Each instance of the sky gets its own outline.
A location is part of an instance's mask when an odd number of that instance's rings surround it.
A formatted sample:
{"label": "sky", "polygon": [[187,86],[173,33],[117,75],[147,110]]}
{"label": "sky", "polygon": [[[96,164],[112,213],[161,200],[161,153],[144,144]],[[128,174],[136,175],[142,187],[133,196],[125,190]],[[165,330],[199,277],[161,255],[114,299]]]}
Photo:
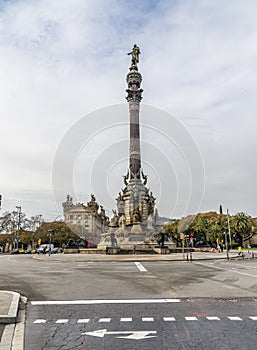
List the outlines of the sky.
{"label": "sky", "polygon": [[19,205],[28,216],[40,214],[47,220],[53,220],[62,214],[62,203],[68,194],[72,195],[75,203],[89,201],[92,192],[110,215],[115,206],[115,200],[124,185],[122,177],[127,172],[129,143],[128,106],[126,99],[126,77],[131,63],[128,54],[136,42],[141,51],[139,69],[142,75],[143,98],[140,113],[142,165],[148,176],[148,184],[155,197],[160,216],[179,217],[219,209],[220,204],[232,214],[241,211],[257,217],[256,196],[257,164],[255,160],[257,117],[257,24],[256,20],[257,4],[254,0],[193,1],[83,0],[0,0],[0,193],[3,197],[1,212],[13,210]]}

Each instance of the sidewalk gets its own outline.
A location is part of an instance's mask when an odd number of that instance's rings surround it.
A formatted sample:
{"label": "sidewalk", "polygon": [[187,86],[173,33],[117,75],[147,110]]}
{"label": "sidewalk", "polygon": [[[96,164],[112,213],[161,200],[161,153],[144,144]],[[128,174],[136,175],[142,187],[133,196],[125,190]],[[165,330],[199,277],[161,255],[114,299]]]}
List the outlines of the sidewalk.
{"label": "sidewalk", "polygon": [[0,291],[0,350],[23,350],[24,336],[25,312],[21,312],[21,315],[18,315],[20,299],[20,294],[15,292],[7,291]]}
{"label": "sidewalk", "polygon": [[[69,254],[65,254],[61,254],[47,255],[34,255],[33,258],[40,260],[46,260],[68,262],[109,262],[113,261],[126,262],[130,261],[131,262],[139,261],[143,262],[150,261],[187,261],[187,259],[190,259],[190,253],[183,253],[159,254],[130,254],[126,255],[120,254],[115,255],[93,254],[85,254],[81,253]],[[227,254],[225,250],[221,253],[203,252],[192,252],[192,261],[199,260],[212,260],[227,259]],[[238,258],[238,251],[229,251],[229,259]]]}

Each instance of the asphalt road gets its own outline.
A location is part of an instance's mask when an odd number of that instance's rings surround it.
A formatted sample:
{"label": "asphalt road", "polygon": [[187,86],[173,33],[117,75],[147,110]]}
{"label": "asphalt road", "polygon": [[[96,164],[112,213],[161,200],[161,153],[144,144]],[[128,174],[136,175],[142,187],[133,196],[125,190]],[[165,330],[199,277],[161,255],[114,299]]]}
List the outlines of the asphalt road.
{"label": "asphalt road", "polygon": [[26,350],[45,349],[104,349],[108,350],[117,349],[195,349],[200,350],[205,349],[241,349],[256,350],[257,326],[257,306],[255,301],[247,300],[243,301],[205,300],[187,300],[171,302],[153,303],[146,303],[142,300],[139,304],[124,301],[114,305],[111,300],[106,304],[101,303],[76,305],[65,304],[59,305],[52,304],[36,305],[30,305],[28,309],[26,333]]}
{"label": "asphalt road", "polygon": [[[45,349],[155,349],[158,345],[159,349],[224,349],[256,350],[257,328],[257,259],[229,261],[223,260],[186,262],[182,261],[112,261],[114,262],[64,260],[60,255],[57,261],[50,257],[35,259],[31,256],[0,256],[0,289],[8,289],[16,291],[28,297],[26,329],[26,350]],[[153,299],[163,300],[157,303]]]}

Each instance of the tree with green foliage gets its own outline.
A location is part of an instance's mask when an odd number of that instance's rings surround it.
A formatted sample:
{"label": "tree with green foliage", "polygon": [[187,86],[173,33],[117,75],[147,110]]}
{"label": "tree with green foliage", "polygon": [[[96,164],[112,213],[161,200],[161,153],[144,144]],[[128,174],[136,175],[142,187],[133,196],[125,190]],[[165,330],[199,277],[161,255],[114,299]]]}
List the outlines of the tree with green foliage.
{"label": "tree with green foliage", "polygon": [[181,240],[180,239],[180,235],[178,231],[178,225],[180,221],[180,220],[177,219],[170,222],[166,225],[165,225],[163,229],[165,233],[169,234],[174,241],[176,242],[176,243],[177,248]]}
{"label": "tree with green foliage", "polygon": [[53,234],[51,238],[52,243],[56,246],[61,246],[66,245],[70,238],[71,239],[75,241],[76,241],[80,238],[62,221],[56,221],[52,222],[45,222],[40,225],[36,230],[34,234],[34,239],[38,242],[39,238],[41,240],[41,244],[48,243],[50,239],[49,232],[51,229],[53,232]]}
{"label": "tree with green foliage", "polygon": [[254,223],[251,217],[252,216],[250,216],[243,212],[239,212],[230,219],[230,223],[233,236],[233,237],[242,247],[248,241],[249,245],[250,243],[250,239],[253,235],[253,231],[252,228],[254,225]]}

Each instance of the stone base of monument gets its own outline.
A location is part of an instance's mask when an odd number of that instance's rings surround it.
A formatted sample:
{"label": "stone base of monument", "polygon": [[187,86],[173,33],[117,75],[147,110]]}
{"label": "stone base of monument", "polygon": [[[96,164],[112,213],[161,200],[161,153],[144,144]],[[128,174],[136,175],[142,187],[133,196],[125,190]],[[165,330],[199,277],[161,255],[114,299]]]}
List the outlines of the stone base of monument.
{"label": "stone base of monument", "polygon": [[80,248],[79,250],[80,254],[104,254],[106,253],[106,249],[105,248],[101,249],[93,248]]}
{"label": "stone base of monument", "polygon": [[79,249],[80,248],[64,248],[64,254],[75,254],[80,252]]}
{"label": "stone base of monument", "polygon": [[116,246],[113,247],[111,246],[107,247],[106,248],[106,254],[111,255],[116,255],[120,253],[121,249],[120,247]]}
{"label": "stone base of monument", "polygon": [[154,250],[157,254],[170,254],[170,250],[168,246],[160,247],[162,246],[156,246],[155,245]]}

